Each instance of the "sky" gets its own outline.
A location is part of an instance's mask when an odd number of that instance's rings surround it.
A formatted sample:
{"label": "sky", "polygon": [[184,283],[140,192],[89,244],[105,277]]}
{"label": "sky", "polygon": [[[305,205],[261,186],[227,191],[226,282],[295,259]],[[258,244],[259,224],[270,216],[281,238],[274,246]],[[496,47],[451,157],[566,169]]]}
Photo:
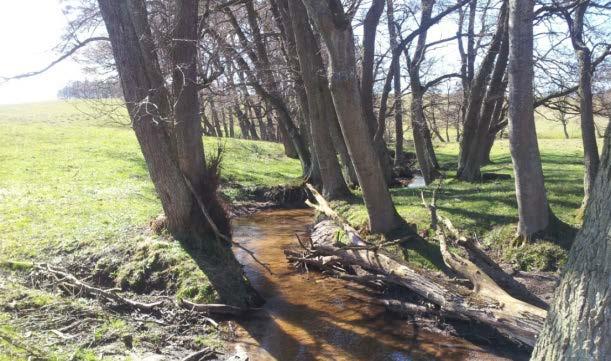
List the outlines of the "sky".
{"label": "sky", "polygon": [[[60,55],[52,49],[60,42],[67,20],[61,10],[60,0],[0,0],[0,78],[42,69]],[[4,83],[0,82],[0,104],[10,104],[57,100],[57,92],[70,81],[84,79],[85,75],[81,72],[79,64],[70,59],[66,59],[44,73],[30,78],[14,80]],[[433,41],[455,34],[455,24],[449,21],[435,26],[429,33],[429,40]],[[450,62],[451,56],[443,56],[451,54],[455,45],[453,41],[449,47],[436,54],[441,57],[443,66],[452,68],[456,67],[455,61]],[[379,45],[388,46],[383,42]]]}
{"label": "sky", "polygon": [[[0,77],[9,76],[41,69],[59,56],[53,49],[59,42],[67,21],[62,12],[59,0],[0,0]],[[44,101],[56,99],[57,91],[63,87],[69,81],[83,78],[79,65],[68,58],[41,75],[26,79],[12,80],[7,83],[0,83],[0,104],[11,104]]]}

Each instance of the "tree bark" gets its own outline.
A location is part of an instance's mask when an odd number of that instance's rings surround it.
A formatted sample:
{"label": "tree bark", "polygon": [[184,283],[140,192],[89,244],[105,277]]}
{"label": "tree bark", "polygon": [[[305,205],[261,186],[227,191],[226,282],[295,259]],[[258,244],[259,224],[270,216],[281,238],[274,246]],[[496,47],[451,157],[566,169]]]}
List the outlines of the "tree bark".
{"label": "tree bark", "polygon": [[582,138],[584,150],[584,163],[585,167],[584,182],[584,198],[583,205],[585,206],[589,197],[591,196],[591,192],[600,162],[594,122],[592,88],[592,64],[591,51],[584,40],[583,33],[585,14],[590,3],[590,0],[580,0],[574,12],[574,18],[573,20],[567,12],[566,17],[569,27],[572,44],[577,56],[579,65],[579,77],[578,92],[580,104],[580,114]]}
{"label": "tree bark", "polygon": [[548,227],[550,217],[534,120],[534,113],[533,80],[534,76],[533,61],[533,10],[534,2],[530,0],[510,0],[509,24],[509,141],[514,171],[515,185],[519,216],[518,235],[526,241],[532,238],[535,234],[544,230]]}
{"label": "tree bark", "polygon": [[379,160],[371,140],[371,135],[364,116],[356,74],[356,64],[354,42],[351,24],[344,12],[341,2],[337,0],[304,0],[309,17],[316,26],[323,38],[330,58],[330,89],[342,132],[347,145],[350,156],[356,169],[357,177],[363,193],[363,197],[368,213],[370,230],[375,233],[382,233],[391,231],[399,225],[400,221],[389,193]]}
{"label": "tree bark", "polygon": [[[507,63],[509,45],[507,31],[506,3],[503,2],[498,21],[496,31],[489,48],[471,85],[467,105],[463,128],[463,133],[460,145],[459,166],[457,173],[459,179],[472,182],[482,180],[480,171],[483,141],[487,135],[496,99],[504,93],[502,81]],[[488,91],[485,90],[488,84]]]}
{"label": "tree bark", "polygon": [[363,49],[361,79],[360,94],[364,117],[367,124],[370,136],[373,140],[374,147],[379,158],[385,180],[390,183],[392,175],[391,163],[386,144],[382,136],[375,136],[379,126],[374,111],[374,97],[373,93],[374,79],[374,70],[375,40],[378,26],[384,7],[385,0],[373,0],[371,6],[366,15],[363,26],[363,41],[362,45]]}
{"label": "tree bark", "polygon": [[555,292],[555,296],[532,356],[532,361],[563,360],[607,360],[611,354],[611,210],[609,202],[611,198],[611,129],[607,129],[605,143],[599,171],[592,187],[592,192],[585,211],[584,223],[570,251],[560,284]]}
{"label": "tree bark", "polygon": [[[257,303],[256,293],[246,283],[240,266],[232,253],[230,243],[215,237],[210,233],[210,220],[215,223],[219,231],[229,233],[229,225],[226,214],[218,202],[214,187],[210,182],[211,176],[205,167],[195,76],[198,0],[184,0],[176,9],[177,13],[173,39],[192,39],[192,41],[175,41],[172,48],[173,86],[175,91],[180,87],[180,95],[176,96],[174,114],[170,107],[169,96],[159,64],[149,24],[144,0],[99,0],[98,4],[109,36],[129,115],[151,177],[165,213],[169,230],[178,239],[185,242],[189,251],[198,250],[198,262],[225,302],[236,306],[246,308]],[[197,199],[203,200],[209,218],[203,211]]]}
{"label": "tree bark", "polygon": [[[426,28],[419,33],[413,59],[411,59],[407,50],[404,51],[409,72],[412,94],[411,105],[411,119],[414,143],[419,167],[426,184],[430,184],[433,180],[438,166],[436,156],[432,145],[431,134],[426,121],[424,111],[424,102],[423,100],[426,89],[422,84],[420,78],[420,65],[425,55],[426,49],[426,43],[428,28]],[[420,22],[421,26],[424,26],[430,22],[434,1],[430,0],[421,0],[421,6],[422,10]]]}
{"label": "tree bark", "polygon": [[[403,144],[404,139],[403,128],[403,107],[401,85],[401,73],[400,64],[398,61],[391,64],[394,64],[393,77],[394,106],[395,134],[395,150],[394,167],[402,166],[404,161]],[[397,32],[394,17],[394,5],[393,0],[387,0],[387,17],[391,49],[395,53],[397,46]],[[378,120],[381,122],[386,121],[383,119]]]}
{"label": "tree bark", "polygon": [[323,61],[320,55],[320,48],[309,24],[302,14],[307,13],[304,5],[299,1],[288,1],[288,7],[300,68],[307,96],[310,118],[310,123],[312,139],[312,144],[315,150],[321,174],[323,194],[327,199],[337,199],[344,198],[351,194],[343,177],[330,134],[330,123],[335,114],[335,109],[328,106],[333,104],[324,98],[331,95],[324,90],[328,87],[324,69]]}

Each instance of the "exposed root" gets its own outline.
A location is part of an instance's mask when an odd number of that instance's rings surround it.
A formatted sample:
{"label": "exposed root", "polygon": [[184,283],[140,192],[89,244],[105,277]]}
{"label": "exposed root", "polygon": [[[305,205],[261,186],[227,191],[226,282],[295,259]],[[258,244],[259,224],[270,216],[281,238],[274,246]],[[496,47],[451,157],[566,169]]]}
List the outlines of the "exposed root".
{"label": "exposed root", "polygon": [[67,285],[89,295],[97,296],[124,306],[144,310],[151,310],[163,304],[163,301],[159,301],[151,303],[145,303],[133,300],[117,295],[116,293],[119,289],[109,289],[107,290],[92,286],[80,280],[73,275],[63,271],[53,268],[46,264],[37,264],[33,266],[38,270],[52,275],[56,278],[57,282],[63,285]]}

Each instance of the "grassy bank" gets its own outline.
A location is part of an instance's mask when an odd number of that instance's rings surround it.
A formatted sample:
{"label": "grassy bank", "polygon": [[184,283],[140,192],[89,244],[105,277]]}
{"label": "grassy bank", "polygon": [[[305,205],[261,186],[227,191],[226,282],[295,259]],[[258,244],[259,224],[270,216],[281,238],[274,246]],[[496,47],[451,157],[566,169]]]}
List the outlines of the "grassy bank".
{"label": "grassy bank", "polygon": [[[134,325],[120,316],[82,299],[61,297],[54,288],[34,289],[23,283],[21,275],[29,272],[28,262],[47,262],[67,267],[77,275],[93,275],[97,281],[109,287],[116,286],[138,293],[167,291],[200,302],[213,302],[216,296],[203,272],[187,253],[167,236],[151,234],[147,224],[162,211],[132,130],[126,125],[125,114],[120,111],[113,116],[92,117],[98,109],[82,102],[54,102],[0,107],[0,257],[0,356],[0,360],[27,359],[41,349],[52,358],[67,359],[73,353],[76,359],[94,359],[88,349],[114,346],[108,353],[130,354],[121,338],[126,335],[139,335],[133,342],[137,345],[149,342],[161,332],[154,324],[146,324],[147,331],[134,332]],[[224,148],[223,185],[222,192],[232,201],[244,194],[248,188],[288,183],[300,175],[299,162],[285,157],[279,144],[249,141],[205,139],[205,147],[212,152],[219,144]],[[97,320],[91,335],[92,347],[84,347],[75,340],[68,342],[71,346],[43,347],[46,343],[58,341],[61,337],[49,333],[49,329],[66,326],[61,315],[66,313],[78,315],[84,313]],[[46,312],[46,321],[36,326],[30,317],[39,317]]]}
{"label": "grassy bank", "polygon": [[[554,270],[564,262],[566,252],[559,247],[546,242],[517,249],[510,246],[517,226],[517,208],[511,162],[507,140],[500,140],[495,143],[491,156],[492,164],[483,168],[483,172],[505,175],[510,178],[474,184],[460,181],[454,178],[458,151],[458,144],[437,144],[436,149],[439,160],[445,174],[443,184],[437,193],[437,206],[439,214],[448,217],[458,228],[479,239],[485,245],[492,248],[499,257],[525,270]],[[576,217],[583,197],[583,173],[581,141],[576,139],[567,140],[539,139],[548,198],[553,211],[558,218],[577,228],[580,222]],[[428,228],[431,216],[423,206],[419,189],[393,188],[391,192],[399,214],[407,221],[414,224],[420,229]],[[348,202],[337,202],[336,205],[352,223],[358,226],[366,224],[367,216],[364,205],[359,200]],[[438,184],[423,190],[428,202]]]}

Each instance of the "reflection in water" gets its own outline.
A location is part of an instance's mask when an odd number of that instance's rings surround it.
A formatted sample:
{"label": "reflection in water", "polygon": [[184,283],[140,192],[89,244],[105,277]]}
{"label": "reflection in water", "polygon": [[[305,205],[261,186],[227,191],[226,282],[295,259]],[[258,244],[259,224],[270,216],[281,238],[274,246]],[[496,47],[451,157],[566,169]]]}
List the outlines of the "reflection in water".
{"label": "reflection in water", "polygon": [[415,175],[408,185],[407,188],[413,189],[422,188],[426,187],[426,184],[424,178],[420,175]]}
{"label": "reflection in water", "polygon": [[253,285],[267,301],[263,310],[254,313],[240,324],[244,329],[239,331],[239,348],[245,349],[251,361],[266,360],[451,360],[494,359],[475,346],[463,340],[419,331],[417,326],[386,313],[383,307],[376,302],[376,295],[362,286],[315,273],[303,274],[291,268],[284,256],[283,249],[296,245],[295,233],[304,234],[307,225],[314,221],[310,210],[273,210],[234,220],[234,239],[255,252],[258,258],[269,265],[274,274],[270,275],[241,250],[236,250],[237,257],[245,266],[245,270]]}

